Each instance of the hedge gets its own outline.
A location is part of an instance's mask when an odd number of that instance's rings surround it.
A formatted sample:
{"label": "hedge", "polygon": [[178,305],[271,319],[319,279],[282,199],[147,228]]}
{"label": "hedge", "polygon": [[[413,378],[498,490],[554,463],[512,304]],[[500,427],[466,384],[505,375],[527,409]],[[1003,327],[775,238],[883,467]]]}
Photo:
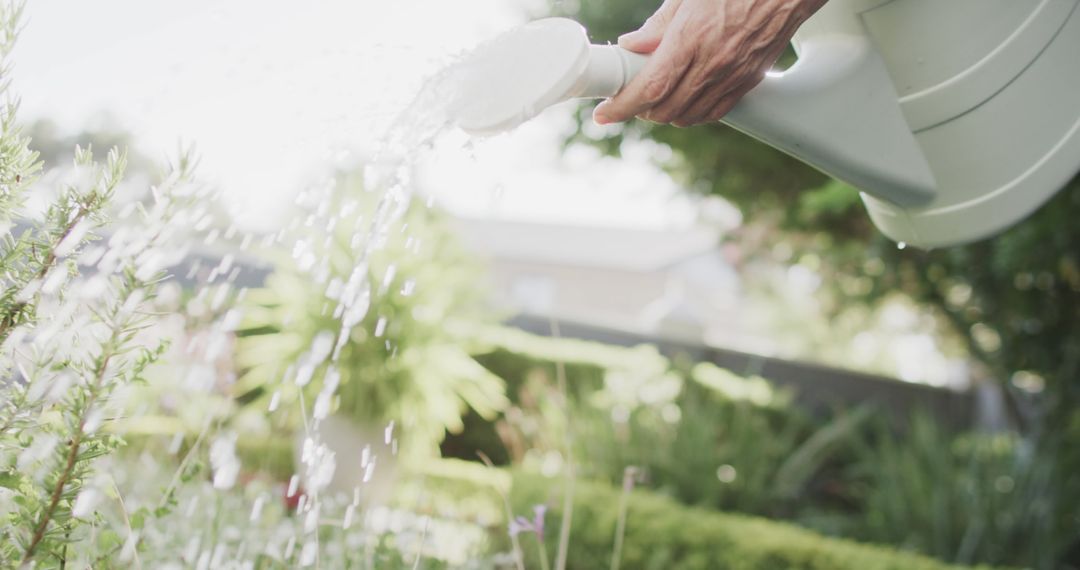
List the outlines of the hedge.
{"label": "hedge", "polygon": [[[625,570],[788,570],[946,570],[972,567],[954,566],[923,556],[816,534],[790,524],[684,506],[653,492],[636,490],[628,496],[628,514],[620,569]],[[607,484],[580,481],[575,484],[575,496],[567,568],[574,570],[607,569],[610,565],[622,491]],[[515,473],[511,493],[511,501],[515,514],[531,517],[534,505],[547,504],[545,537],[549,559],[555,560],[561,516],[561,480]],[[521,534],[522,547],[530,568],[539,568],[535,537]]]}
{"label": "hedge", "polygon": [[[674,500],[649,490],[635,490],[628,495],[628,514],[620,570],[954,570],[974,568],[951,565],[921,555],[821,535],[788,523],[682,505]],[[513,513],[531,519],[534,505],[547,504],[545,537],[549,561],[555,559],[561,515],[563,481],[532,474],[483,467],[475,462],[442,459],[411,467],[412,477],[404,477],[395,493],[397,505],[446,516],[471,520],[492,528],[494,546],[507,550],[509,542],[498,495],[508,490]],[[577,480],[567,570],[609,569],[622,492],[610,484]],[[279,441],[243,440],[237,450],[249,468],[261,469],[281,478],[291,474],[292,447]],[[539,569],[536,543],[532,536],[520,535],[528,569]]]}

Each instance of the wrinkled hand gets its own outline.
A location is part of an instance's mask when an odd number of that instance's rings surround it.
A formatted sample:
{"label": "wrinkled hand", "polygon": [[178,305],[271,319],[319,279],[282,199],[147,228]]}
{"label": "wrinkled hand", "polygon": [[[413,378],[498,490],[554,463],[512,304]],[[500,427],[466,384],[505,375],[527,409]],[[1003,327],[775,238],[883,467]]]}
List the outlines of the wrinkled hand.
{"label": "wrinkled hand", "polygon": [[719,120],[749,91],[764,78],[765,73],[781,54],[800,25],[824,4],[825,0],[665,0],[660,8],[640,29],[619,38],[619,46],[630,51],[652,55],[639,74],[617,95],[597,106],[593,119],[600,124],[625,121],[636,116],[659,123],[669,123],[682,127]]}

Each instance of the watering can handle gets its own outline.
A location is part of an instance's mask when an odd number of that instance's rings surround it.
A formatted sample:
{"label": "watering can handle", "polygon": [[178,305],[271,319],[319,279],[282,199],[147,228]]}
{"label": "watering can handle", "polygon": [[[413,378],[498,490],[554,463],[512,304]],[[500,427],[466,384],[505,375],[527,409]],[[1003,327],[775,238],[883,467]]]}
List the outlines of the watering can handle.
{"label": "watering can handle", "polygon": [[[878,198],[905,207],[925,206],[936,194],[935,178],[900,109],[897,95],[880,56],[865,36],[855,33],[834,33],[808,37],[799,42],[799,60],[784,73],[770,73],[736,105],[722,121]],[[594,46],[591,50],[588,68],[578,89],[578,97],[600,98],[613,96],[642,69],[649,58],[614,46]]]}
{"label": "watering can handle", "polygon": [[649,56],[635,53],[613,45],[590,45],[589,50],[588,68],[582,76],[582,82],[577,88],[574,97],[594,99],[612,97],[624,88],[642,69],[649,60]]}

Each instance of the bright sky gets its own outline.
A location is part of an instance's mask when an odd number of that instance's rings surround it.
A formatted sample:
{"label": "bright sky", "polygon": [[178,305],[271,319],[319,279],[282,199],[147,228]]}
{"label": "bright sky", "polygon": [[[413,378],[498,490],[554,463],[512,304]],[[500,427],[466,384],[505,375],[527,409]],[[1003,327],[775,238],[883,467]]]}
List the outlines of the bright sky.
{"label": "bright sky", "polygon": [[[202,158],[201,176],[221,184],[244,226],[273,228],[290,209],[292,197],[310,175],[371,151],[393,117],[408,103],[426,78],[458,52],[524,20],[523,0],[315,0],[301,3],[263,0],[190,0],[178,4],[140,0],[35,0],[27,6],[28,23],[15,53],[15,89],[23,98],[23,120],[46,117],[77,131],[108,113],[135,136],[136,143],[151,156],[168,156],[180,141],[194,142]],[[628,150],[628,159],[606,158],[582,147],[563,155],[557,147],[574,107],[563,105],[513,133],[480,143],[469,153],[454,136],[437,147],[422,179],[441,205],[461,215],[652,228],[683,226],[693,221],[695,208],[647,158],[659,150],[645,144]]]}

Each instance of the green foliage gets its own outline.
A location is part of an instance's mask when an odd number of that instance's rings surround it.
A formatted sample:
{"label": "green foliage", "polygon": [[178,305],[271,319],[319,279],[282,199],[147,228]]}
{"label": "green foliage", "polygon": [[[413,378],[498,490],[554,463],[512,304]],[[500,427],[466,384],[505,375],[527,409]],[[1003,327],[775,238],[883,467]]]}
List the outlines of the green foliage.
{"label": "green foliage", "polygon": [[[487,531],[475,521],[482,516],[491,521],[502,512],[489,507],[497,488],[509,488],[507,474],[496,472],[479,473],[477,466],[443,468],[437,459],[432,466],[443,475],[404,476],[394,489],[394,496],[379,497],[380,506],[362,510],[352,503],[352,496],[324,495],[316,530],[308,525],[315,521],[285,499],[282,483],[261,473],[251,473],[243,484],[227,489],[214,488],[203,465],[208,459],[205,449],[193,447],[195,460],[180,460],[188,465],[167,501],[158,500],[159,490],[177,476],[175,460],[146,440],[135,440],[131,447],[114,456],[119,460],[111,465],[117,479],[129,479],[124,495],[130,510],[126,522],[109,520],[98,528],[100,549],[123,550],[129,527],[138,533],[139,549],[126,559],[114,554],[91,567],[160,568],[176,565],[215,568],[252,564],[257,568],[284,568],[311,567],[364,569],[452,568],[493,569],[486,552]],[[260,447],[245,442],[241,455],[262,452],[277,454],[285,462],[292,458],[289,446],[260,441]],[[487,499],[481,510],[467,510],[480,498]],[[139,455],[152,454],[155,462],[138,461]],[[426,534],[423,548],[418,540]],[[100,532],[112,535],[102,540]]]}
{"label": "green foliage", "polygon": [[[2,365],[5,370],[18,370],[18,376],[2,385],[4,407],[0,412],[0,466],[6,490],[15,505],[0,528],[4,546],[0,551],[2,565],[34,563],[46,566],[111,554],[106,532],[99,540],[87,540],[101,516],[95,506],[103,491],[99,465],[123,443],[106,428],[122,413],[115,395],[143,380],[146,369],[164,352],[165,342],[140,339],[141,333],[156,322],[150,307],[162,271],[151,259],[159,259],[171,233],[169,219],[182,201],[195,197],[171,190],[187,182],[186,161],[158,190],[151,210],[135,205],[125,233],[113,238],[113,254],[89,247],[96,228],[105,222],[104,211],[122,174],[123,157],[114,150],[105,166],[97,166],[88,150],[77,152],[77,168],[85,169],[88,189],[73,185],[63,189],[39,226],[29,219],[24,222],[33,227],[19,240],[7,244],[28,256],[6,255],[23,272],[11,271],[8,275],[36,274],[16,295],[3,298],[5,344]],[[97,264],[95,275],[80,277],[75,260]],[[49,319],[36,319],[37,310],[48,311]],[[47,235],[35,242],[26,235]],[[19,242],[33,245],[20,251]]]}
{"label": "green foliage", "polygon": [[860,446],[858,462],[852,467],[865,511],[857,532],[860,537],[874,541],[896,544],[960,563],[982,561],[994,564],[1029,564],[1043,568],[1055,567],[1067,549],[1076,542],[1075,524],[1057,522],[1070,499],[1059,495],[1057,463],[1052,457],[1041,456],[1041,450],[1009,434],[991,436],[972,434],[956,435],[941,429],[940,425],[924,414],[916,414],[902,435],[881,421]]}
{"label": "green foliage", "polygon": [[[957,568],[925,557],[818,535],[791,525],[679,505],[670,499],[646,491],[633,491],[628,502],[625,543],[621,555],[621,569],[679,568],[687,570],[702,569],[777,570],[781,569],[826,570],[943,570]],[[620,490],[609,485],[579,481],[576,486],[568,568],[607,568],[610,560],[620,500]],[[528,513],[536,503],[549,506],[546,522],[547,529],[555,529],[560,519],[561,491],[548,479],[530,475],[516,475],[510,496],[515,513]],[[548,550],[553,552],[556,533],[548,531],[546,537]],[[527,557],[536,555],[528,543],[522,547]]]}
{"label": "green foliage", "polygon": [[[510,451],[508,460],[536,469],[550,470],[552,458],[561,456],[566,422],[557,403],[559,398],[554,379],[556,361],[563,361],[567,375],[570,413],[576,435],[573,446],[577,471],[584,476],[619,483],[627,466],[638,467],[650,485],[686,503],[776,517],[809,519],[823,509],[847,508],[851,500],[841,471],[851,454],[851,440],[871,410],[863,408],[825,418],[811,417],[792,407],[789,393],[777,391],[762,377],[745,378],[706,363],[687,368],[675,365],[652,347],[618,348],[585,341],[531,337],[521,332],[507,332],[498,336],[497,348],[479,358],[482,363],[507,380],[513,404],[495,430]],[[493,457],[500,449],[481,448]]]}
{"label": "green foliage", "polygon": [[[867,407],[825,418],[811,417],[790,406],[785,400],[770,396],[755,396],[754,388],[764,384],[764,380],[745,379],[704,363],[695,367],[694,380],[679,399],[682,415],[673,440],[660,442],[661,457],[643,465],[655,465],[657,483],[676,489],[675,495],[688,503],[775,517],[794,518],[845,500],[835,463],[870,412]],[[744,385],[743,394],[725,393],[701,380],[706,376],[729,376],[728,384]],[[759,388],[757,394],[770,394]]]}
{"label": "green foliage", "polygon": [[[487,318],[475,280],[478,267],[460,250],[437,215],[418,203],[410,205],[401,218],[385,231],[386,245],[359,260],[353,252],[362,220],[369,220],[378,204],[373,193],[365,192],[362,171],[341,174],[335,182],[333,206],[353,213],[332,229],[311,227],[295,239],[315,249],[314,258],[325,261],[325,274],[320,281],[298,266],[302,261],[282,259],[264,289],[249,291],[243,303],[245,318],[237,348],[237,362],[243,371],[236,393],[252,405],[265,406],[273,393],[278,392],[284,409],[295,410],[300,391],[295,382],[281,380],[302,368],[306,353],[320,337],[332,337],[341,327],[334,296],[357,270],[366,274],[363,282],[370,307],[341,350],[336,365],[341,378],[332,407],[356,420],[379,427],[393,421],[401,427],[403,452],[429,454],[448,431],[457,433],[463,428],[462,415],[468,408],[489,419],[505,406],[503,382],[474,361],[468,350],[471,321]],[[314,401],[322,387],[328,363],[323,363],[311,373],[315,379],[305,388],[308,402]]]}
{"label": "green foliage", "polygon": [[[507,442],[513,461],[534,470],[550,470],[552,453],[558,458],[565,421],[554,401],[554,359],[565,358],[571,397],[571,420],[579,437],[574,443],[576,468],[581,475],[617,485],[626,466],[638,467],[647,486],[687,504],[790,520],[823,532],[900,546],[954,562],[1054,566],[1076,542],[1070,518],[1078,485],[1062,470],[1061,453],[1046,455],[1051,440],[1059,447],[1076,440],[1076,426],[1048,436],[1040,447],[1007,434],[990,438],[970,433],[954,434],[938,420],[917,414],[906,431],[871,417],[875,410],[869,406],[812,417],[793,407],[787,394],[774,390],[765,379],[741,377],[707,363],[682,368],[646,348],[626,349],[582,341],[536,338],[514,331],[503,336],[503,346],[482,356],[480,361],[508,380],[514,404],[496,431]],[[682,376],[673,393],[656,399],[672,369]]]}
{"label": "green foliage", "polygon": [[[114,231],[108,249],[94,243],[109,220],[108,210],[125,170],[126,157],[114,148],[103,165],[95,161],[90,148],[75,148],[74,165],[55,192],[35,187],[47,205],[41,212],[25,207],[25,193],[42,167],[18,124],[15,103],[7,90],[8,55],[16,36],[21,3],[0,2],[1,94],[9,101],[0,112],[0,316],[0,567],[107,566],[131,536],[129,526],[123,536],[105,514],[109,509],[99,504],[103,497],[117,498],[107,470],[100,469],[124,443],[108,429],[121,413],[122,392],[144,380],[146,369],[162,355],[166,342],[143,337],[157,319],[150,307],[178,229],[175,217],[181,206],[200,200],[189,184],[191,162],[186,157],[171,171],[146,204],[132,203],[123,211],[124,229]],[[95,267],[83,275],[82,266]]]}
{"label": "green foliage", "polygon": [[[663,165],[688,188],[719,195],[741,206],[750,228],[734,238],[747,253],[771,257],[778,250],[815,256],[815,272],[822,277],[821,302],[834,319],[858,314],[894,295],[904,295],[935,315],[946,342],[956,341],[979,365],[975,374],[1004,387],[1019,420],[1019,432],[1033,455],[1053,464],[1042,498],[1061,506],[1047,519],[1048,533],[1057,536],[1074,531],[1080,507],[1068,476],[1080,467],[1080,440],[1067,426],[1080,402],[1080,228],[1080,177],[1073,181],[1033,215],[999,236],[972,244],[931,251],[899,248],[874,230],[854,192],[803,165],[720,124],[681,129],[635,121],[622,128],[601,132],[586,126],[588,114],[582,112],[579,132],[569,141],[592,144],[616,154],[626,139],[648,138],[668,146],[673,152]],[[552,3],[556,12],[567,12],[580,19],[599,41],[608,41],[638,26],[656,7],[656,3],[637,0],[585,0],[574,3]],[[1017,468],[1036,470],[1021,478],[1040,478],[1040,468],[1028,462]],[[955,543],[945,550],[957,552],[961,546]]]}
{"label": "green foliage", "polygon": [[21,125],[17,121],[18,100],[10,93],[10,74],[12,66],[10,55],[17,37],[23,7],[23,3],[6,1],[0,5],[0,95],[4,100],[0,113],[0,226],[6,235],[14,215],[24,202],[25,191],[41,168],[37,153],[28,149],[29,138],[23,134]]}

